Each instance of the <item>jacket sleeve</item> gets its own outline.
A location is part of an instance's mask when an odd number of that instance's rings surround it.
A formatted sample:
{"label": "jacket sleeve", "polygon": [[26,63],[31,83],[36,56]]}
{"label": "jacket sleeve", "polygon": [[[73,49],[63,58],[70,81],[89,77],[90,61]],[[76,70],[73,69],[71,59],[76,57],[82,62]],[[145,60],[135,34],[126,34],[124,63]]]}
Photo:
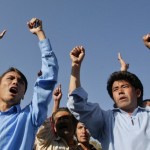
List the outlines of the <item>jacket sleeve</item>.
{"label": "jacket sleeve", "polygon": [[31,105],[32,119],[34,126],[39,127],[44,121],[47,117],[48,105],[50,103],[52,95],[53,90],[57,81],[58,71],[58,64],[57,59],[51,47],[50,42],[48,39],[46,39],[39,42],[39,46],[41,51],[42,65],[40,73],[40,75],[37,79],[35,84],[34,89],[33,97]]}
{"label": "jacket sleeve", "polygon": [[52,141],[55,137],[55,134],[52,123],[50,119],[51,118],[47,118],[41,126],[38,131],[36,135],[36,137],[34,145],[34,149],[37,149],[48,148]]}
{"label": "jacket sleeve", "polygon": [[71,93],[68,97],[67,107],[68,107],[71,112],[80,122],[84,123],[89,130],[91,134],[94,138],[98,139],[100,132],[101,134],[101,129],[103,128],[104,122],[103,117],[103,113],[101,109],[97,103],[93,103],[87,102],[87,99],[88,95],[81,86]]}

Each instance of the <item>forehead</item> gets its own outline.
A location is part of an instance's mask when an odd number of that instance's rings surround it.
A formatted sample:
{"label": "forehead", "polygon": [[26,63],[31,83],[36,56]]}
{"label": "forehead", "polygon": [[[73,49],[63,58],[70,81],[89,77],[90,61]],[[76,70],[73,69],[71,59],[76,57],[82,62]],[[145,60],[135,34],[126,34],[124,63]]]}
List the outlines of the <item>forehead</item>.
{"label": "forehead", "polygon": [[132,85],[127,81],[123,80],[117,80],[119,81],[114,81],[113,86],[112,84],[112,88],[115,87],[121,86],[122,85],[126,85],[124,84],[128,85]]}
{"label": "forehead", "polygon": [[8,72],[2,77],[10,76],[14,76],[18,78],[21,78],[21,76],[19,75],[20,74],[14,71],[10,71],[12,72]]}
{"label": "forehead", "polygon": [[83,123],[79,122],[78,121],[77,127],[85,127],[85,125]]}
{"label": "forehead", "polygon": [[55,114],[55,118],[58,118],[64,116],[69,116],[71,114],[69,112],[65,111],[59,111]]}

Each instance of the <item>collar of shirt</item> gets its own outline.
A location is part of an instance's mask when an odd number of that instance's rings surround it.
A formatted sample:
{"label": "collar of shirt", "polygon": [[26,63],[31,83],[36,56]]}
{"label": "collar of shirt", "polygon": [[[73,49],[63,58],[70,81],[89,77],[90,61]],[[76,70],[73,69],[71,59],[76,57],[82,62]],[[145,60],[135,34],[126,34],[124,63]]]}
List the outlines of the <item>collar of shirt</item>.
{"label": "collar of shirt", "polygon": [[[143,111],[148,111],[149,113],[150,109],[147,109],[143,107],[138,106],[134,111],[133,110],[132,116],[134,116],[138,113],[136,112]],[[128,113],[119,108],[114,108],[113,111],[114,112],[120,111],[122,114],[128,114]]]}
{"label": "collar of shirt", "polygon": [[[56,136],[54,140],[57,141],[63,141],[63,143],[66,143],[64,144],[68,146],[67,142],[62,138],[58,136]],[[76,140],[74,140],[74,146],[76,147],[78,145]]]}
{"label": "collar of shirt", "polygon": [[11,107],[11,108],[4,112],[1,112],[0,110],[0,115],[5,115],[15,113],[19,113],[21,110],[20,104],[18,104]]}

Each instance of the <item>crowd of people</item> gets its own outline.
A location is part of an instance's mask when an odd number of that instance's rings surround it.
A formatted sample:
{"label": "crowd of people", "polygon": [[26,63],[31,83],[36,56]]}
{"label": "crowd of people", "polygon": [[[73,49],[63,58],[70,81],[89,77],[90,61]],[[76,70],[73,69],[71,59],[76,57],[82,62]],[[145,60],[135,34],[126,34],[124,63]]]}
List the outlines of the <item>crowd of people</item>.
{"label": "crowd of people", "polygon": [[90,134],[88,130],[83,123],[79,122],[70,112],[67,107],[59,107],[62,96],[62,94],[61,85],[60,85],[54,89],[53,96],[54,103],[52,111],[52,116],[46,119],[46,120],[43,124],[39,129],[37,133],[36,139],[34,145],[34,150],[42,150],[40,149],[47,150],[57,150],[61,149],[66,150],[71,150],[69,149],[76,150],[101,150],[101,146],[98,142],[94,142],[95,147],[89,142],[91,142],[90,138]]}
{"label": "crowd of people", "polygon": [[[130,65],[124,61],[120,53],[118,53],[118,58],[120,65],[120,71],[116,71],[111,74],[107,82],[107,90],[114,103],[114,108],[111,110],[104,110],[96,103],[89,102],[87,93],[81,85],[80,74],[81,67],[85,54],[85,50],[83,46],[77,46],[71,50],[70,54],[71,62],[71,71],[69,87],[68,101],[65,107],[60,107],[60,102],[62,98],[62,94],[61,85],[59,85],[55,88],[57,82],[59,66],[54,52],[51,47],[50,40],[47,38],[42,26],[42,20],[33,17],[28,23],[28,28],[31,33],[37,36],[41,53],[42,65],[35,83],[33,93],[33,97],[31,103],[21,110],[20,104],[24,96],[28,86],[28,82],[25,76],[21,71],[14,67],[12,67],[5,71],[0,77],[0,150],[103,150],[150,150],[150,133],[149,135],[150,127],[150,99],[143,100],[143,86],[139,78],[134,74],[128,71]],[[148,34],[143,36],[143,41],[146,47],[150,49],[150,34]],[[53,96],[54,103],[51,116],[48,116],[48,105],[51,100]],[[0,38],[1,40],[7,31],[5,30],[0,33]],[[95,139],[93,143],[91,137]]]}

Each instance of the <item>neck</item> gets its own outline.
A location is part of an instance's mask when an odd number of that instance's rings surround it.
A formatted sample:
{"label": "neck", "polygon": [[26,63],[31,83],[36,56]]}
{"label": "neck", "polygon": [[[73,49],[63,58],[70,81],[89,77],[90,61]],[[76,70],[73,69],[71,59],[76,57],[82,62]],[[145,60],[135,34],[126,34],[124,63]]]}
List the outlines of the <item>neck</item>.
{"label": "neck", "polygon": [[86,150],[90,150],[91,148],[89,142],[79,142],[78,145],[79,145],[83,148],[82,149]]}
{"label": "neck", "polygon": [[0,111],[3,112],[7,111],[10,107],[9,107],[6,105],[4,105],[0,103]]}
{"label": "neck", "polygon": [[85,148],[89,148],[90,147],[89,142],[85,142],[81,143],[83,144]]}
{"label": "neck", "polygon": [[73,139],[73,137],[66,137],[65,140],[66,141],[68,146],[71,147],[75,145],[75,143]]}
{"label": "neck", "polygon": [[129,115],[133,115],[132,114],[137,107],[134,107],[130,109],[125,109],[123,110],[129,114]]}
{"label": "neck", "polygon": [[0,100],[0,111],[3,112],[7,111],[11,106],[8,104],[4,102],[2,101],[4,100]]}

